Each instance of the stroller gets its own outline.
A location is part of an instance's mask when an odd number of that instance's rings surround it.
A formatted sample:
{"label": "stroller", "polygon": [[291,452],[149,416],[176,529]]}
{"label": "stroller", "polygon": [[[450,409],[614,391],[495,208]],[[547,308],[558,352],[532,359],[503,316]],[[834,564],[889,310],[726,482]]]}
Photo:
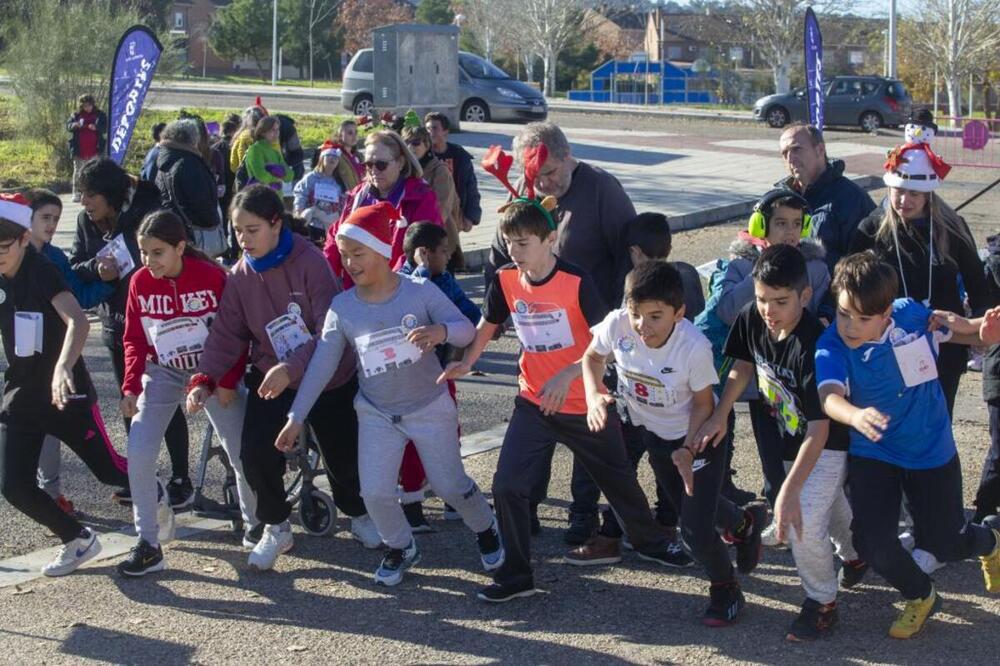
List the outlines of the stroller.
{"label": "stroller", "polygon": [[[306,426],[295,449],[285,454],[289,469],[295,474],[287,489],[287,499],[293,507],[298,507],[299,522],[308,534],[325,537],[334,531],[338,514],[333,498],[315,486],[314,479],[324,473],[321,456],[312,429]],[[214,430],[209,422],[204,436],[192,508],[192,512],[199,517],[228,521],[233,532],[242,534],[245,527],[239,505],[235,474],[220,443],[215,441]],[[209,462],[217,457],[227,470],[222,485],[222,501],[209,498],[205,493]]]}

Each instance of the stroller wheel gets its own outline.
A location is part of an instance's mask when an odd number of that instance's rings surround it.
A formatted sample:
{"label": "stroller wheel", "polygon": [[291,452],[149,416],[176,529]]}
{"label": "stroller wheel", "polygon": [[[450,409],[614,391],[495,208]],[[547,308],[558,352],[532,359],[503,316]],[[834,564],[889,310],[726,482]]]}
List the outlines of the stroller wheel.
{"label": "stroller wheel", "polygon": [[316,536],[324,536],[330,534],[334,529],[337,516],[337,510],[332,498],[321,491],[314,489],[307,495],[303,495],[300,500],[299,509],[300,520],[303,527],[309,534]]}

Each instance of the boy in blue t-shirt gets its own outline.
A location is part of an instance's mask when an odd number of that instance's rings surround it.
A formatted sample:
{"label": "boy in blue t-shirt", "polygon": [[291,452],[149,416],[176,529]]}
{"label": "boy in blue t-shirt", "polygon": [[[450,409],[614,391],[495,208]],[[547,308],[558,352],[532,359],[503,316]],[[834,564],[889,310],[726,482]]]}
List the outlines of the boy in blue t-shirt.
{"label": "boy in blue t-shirt", "polygon": [[[833,420],[851,426],[848,480],[854,517],[853,530],[859,555],[906,598],[905,608],[889,630],[890,637],[905,639],[916,635],[941,604],[932,580],[904,549],[897,536],[901,502],[904,492],[922,547],[941,561],[958,561],[977,554],[981,558],[987,592],[1000,592],[1000,519],[991,515],[979,525],[966,522],[963,504],[961,471],[944,395],[936,375],[937,345],[946,341],[964,344],[990,344],[1000,340],[1000,308],[989,311],[983,319],[971,322],[950,313],[946,320],[912,299],[893,299],[899,288],[895,271],[868,252],[841,259],[830,287],[836,298],[836,325],[827,329],[817,342],[816,361],[817,383],[824,411]],[[932,322],[946,321],[949,328],[935,328]]]}

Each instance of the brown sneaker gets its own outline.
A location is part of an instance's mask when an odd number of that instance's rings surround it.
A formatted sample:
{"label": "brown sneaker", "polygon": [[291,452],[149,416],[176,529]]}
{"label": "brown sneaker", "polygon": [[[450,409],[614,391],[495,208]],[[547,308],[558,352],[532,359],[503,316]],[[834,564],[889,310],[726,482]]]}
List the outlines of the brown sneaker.
{"label": "brown sneaker", "polygon": [[622,559],[619,539],[605,536],[599,534],[590,538],[582,545],[572,549],[564,555],[564,562],[578,566],[593,566],[619,563]]}

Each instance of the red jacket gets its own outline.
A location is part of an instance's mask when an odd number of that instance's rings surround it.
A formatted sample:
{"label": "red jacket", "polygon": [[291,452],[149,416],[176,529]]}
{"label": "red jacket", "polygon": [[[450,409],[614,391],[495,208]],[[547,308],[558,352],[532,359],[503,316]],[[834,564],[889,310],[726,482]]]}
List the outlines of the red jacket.
{"label": "red jacket", "polygon": [[[398,203],[394,201],[389,201],[400,207],[404,219],[399,220],[393,232],[390,263],[394,271],[399,270],[405,261],[403,249],[403,241],[408,224],[418,222],[429,222],[440,226],[444,226],[436,195],[427,183],[420,178],[410,177],[405,180],[402,195]],[[324,249],[324,253],[335,275],[341,279],[344,289],[352,287],[354,283],[343,268],[339,252],[336,245],[336,233],[339,226],[368,195],[369,182],[362,182],[348,193],[347,202],[338,221],[329,228]]]}
{"label": "red jacket", "polygon": [[[122,392],[138,396],[142,391],[142,378],[148,358],[155,363],[161,363],[160,355],[167,353],[166,366],[188,373],[193,373],[199,362],[204,340],[189,350],[182,345],[171,350],[154,348],[152,329],[172,320],[190,318],[195,326],[198,319],[207,329],[216,317],[226,280],[226,273],[218,264],[195,257],[184,257],[182,271],[177,278],[156,279],[145,266],[138,270],[131,279],[126,304],[124,337],[125,369]],[[234,388],[242,377],[246,363],[245,354],[218,383],[225,388]]]}

